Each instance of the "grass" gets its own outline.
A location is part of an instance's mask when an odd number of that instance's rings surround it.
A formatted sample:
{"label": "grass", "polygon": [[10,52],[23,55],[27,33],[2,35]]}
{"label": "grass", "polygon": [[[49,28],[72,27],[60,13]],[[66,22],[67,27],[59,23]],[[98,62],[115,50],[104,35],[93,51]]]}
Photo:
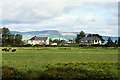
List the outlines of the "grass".
{"label": "grass", "polygon": [[[86,66],[85,70],[86,69],[90,68],[90,70],[94,70],[95,71],[103,69],[103,66],[106,67],[105,71],[109,65],[110,64],[112,64],[112,68],[107,69],[109,70],[107,71],[112,71],[112,70],[116,72],[117,74],[117,65],[114,64],[118,63],[118,48],[99,48],[91,47],[93,48],[76,47],[57,47],[14,47],[11,49],[17,49],[17,51],[15,52],[3,52],[2,55],[2,65],[5,66],[12,67],[18,70],[19,71],[25,72],[29,72],[31,69],[33,72],[40,71],[46,71],[52,75],[49,71],[52,68],[56,68],[58,66],[61,70],[61,66],[63,66],[64,65],[66,67],[65,65],[68,65],[68,63],[73,63],[73,65],[71,66],[77,65],[77,67],[78,69],[82,67],[79,66],[85,67]],[[104,62],[107,65],[105,66],[103,65]],[[87,63],[87,65],[88,66],[84,65],[84,62],[86,64]],[[82,64],[76,64],[79,63],[82,62]],[[60,64],[59,66],[56,64]],[[56,73],[58,72],[52,71]],[[77,71],[77,73],[75,72],[77,75],[78,73]],[[88,64],[88,63],[92,63],[90,64]],[[65,73],[66,75],[68,74],[66,73]],[[63,73],[62,71],[61,73]],[[48,75],[47,73],[46,75]],[[99,64],[101,65],[98,65]]]}

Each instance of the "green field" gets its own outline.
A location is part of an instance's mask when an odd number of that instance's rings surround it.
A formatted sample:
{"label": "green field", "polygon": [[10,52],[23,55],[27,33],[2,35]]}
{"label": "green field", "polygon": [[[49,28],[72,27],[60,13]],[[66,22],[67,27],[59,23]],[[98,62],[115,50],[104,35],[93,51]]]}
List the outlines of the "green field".
{"label": "green field", "polygon": [[42,48],[36,47],[29,47],[23,48],[15,47],[12,49],[17,49],[17,51],[13,53],[14,52],[3,52],[2,57],[3,65],[16,66],[22,66],[26,64],[27,66],[28,64],[28,68],[35,68],[40,65],[45,64],[49,64],[47,63],[54,64],[59,62],[60,63],[79,62],[101,62],[105,61],[110,62],[118,62],[118,49],[114,48],[76,48],[78,47],[74,48],[70,48],[72,49],[68,48],[50,47],[51,48],[47,47]]}
{"label": "green field", "polygon": [[[105,66],[111,66],[112,64],[112,68],[108,69],[109,70],[114,70],[115,74],[117,71],[116,63],[118,63],[118,48],[97,48],[93,47],[89,48],[85,47],[52,47],[12,47],[12,49],[17,49],[17,51],[15,52],[2,52],[2,64],[3,66],[7,66],[12,67],[19,70],[19,71],[23,71],[23,72],[31,70],[34,71],[43,71],[47,70],[49,66],[53,65],[52,67],[58,66],[56,64],[68,65],[70,63],[75,63],[74,66],[81,62],[83,62],[82,63],[78,65],[83,65],[85,68],[84,63],[86,64],[87,62],[88,66],[86,66],[86,70],[88,68],[90,68],[92,71],[91,66],[95,65],[94,66],[98,67],[97,70],[102,69],[106,70]],[[77,66],[77,68],[80,68],[80,66]],[[95,71],[96,69],[97,68],[95,68],[93,67]],[[103,64],[106,63],[106,65]],[[95,63],[97,64],[94,64]]]}

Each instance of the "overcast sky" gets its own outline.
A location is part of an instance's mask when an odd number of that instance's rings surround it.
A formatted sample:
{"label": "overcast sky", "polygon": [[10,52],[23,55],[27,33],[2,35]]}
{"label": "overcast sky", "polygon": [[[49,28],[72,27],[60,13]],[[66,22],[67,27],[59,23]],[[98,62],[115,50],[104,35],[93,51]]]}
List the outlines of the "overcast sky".
{"label": "overcast sky", "polygon": [[[33,31],[50,30],[55,30],[69,32],[79,32],[82,30],[87,33],[98,33],[102,35],[113,36],[117,36],[118,34],[118,3],[116,2],[5,2],[1,4],[0,14],[1,12],[2,14],[2,15],[0,18],[2,22],[2,26],[8,27],[10,30],[15,31],[19,31],[23,32],[28,31]],[[2,20],[1,18],[2,17]]]}

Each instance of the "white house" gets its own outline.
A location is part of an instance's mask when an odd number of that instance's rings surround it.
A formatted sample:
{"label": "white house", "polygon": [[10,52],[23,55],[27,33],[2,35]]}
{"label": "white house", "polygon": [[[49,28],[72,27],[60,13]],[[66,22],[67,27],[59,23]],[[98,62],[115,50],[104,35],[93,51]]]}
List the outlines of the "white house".
{"label": "white house", "polygon": [[39,45],[49,45],[49,37],[37,37],[36,36],[32,37],[32,38],[28,40],[28,44],[34,45],[38,44]]}
{"label": "white house", "polygon": [[56,46],[57,44],[58,43],[53,43],[50,45]]}
{"label": "white house", "polygon": [[95,44],[100,44],[101,45],[102,44],[102,40],[100,38],[96,37],[82,37],[84,38],[80,39],[80,44],[90,45]]}

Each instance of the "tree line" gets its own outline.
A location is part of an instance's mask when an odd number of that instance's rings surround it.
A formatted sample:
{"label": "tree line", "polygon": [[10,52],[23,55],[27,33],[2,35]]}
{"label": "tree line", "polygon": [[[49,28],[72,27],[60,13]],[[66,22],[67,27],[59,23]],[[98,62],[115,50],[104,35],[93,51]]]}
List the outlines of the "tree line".
{"label": "tree line", "polygon": [[[77,33],[77,37],[75,39],[76,43],[80,43],[80,39],[81,39],[86,36],[89,37],[97,37],[101,39],[101,40],[103,44],[105,40],[103,39],[101,35],[97,34],[91,34],[85,35],[85,32],[81,31],[78,35]],[[117,41],[116,39],[114,42],[113,42],[111,38],[112,37],[109,37],[106,44],[104,45],[107,47],[112,47],[119,46],[120,48],[120,36]]]}
{"label": "tree line", "polygon": [[[22,40],[22,35],[20,34],[11,34],[9,29],[5,27],[3,28],[2,29],[2,44],[3,48],[5,45],[5,47],[10,46],[23,46],[24,44]],[[101,39],[101,40],[103,44],[105,40],[103,39],[101,35],[97,34],[90,34],[86,35],[85,32],[82,31],[78,34],[77,35],[74,41],[77,43],[75,44],[79,44],[80,43],[80,39],[81,39],[86,36],[89,37],[97,37]],[[119,46],[120,48],[120,38],[119,36],[118,40],[115,40],[114,43],[110,37],[109,37],[106,44],[105,45],[106,47],[110,47]],[[66,40],[61,40],[57,39],[53,40],[52,39],[51,37],[49,41],[50,41],[50,44],[55,43],[63,43],[64,45],[65,41]]]}
{"label": "tree line", "polygon": [[15,35],[10,33],[10,30],[8,28],[4,27],[3,29],[2,27],[2,44],[3,48],[5,45],[5,47],[10,46],[21,46],[23,44],[22,39],[22,35],[20,34],[15,34]]}

